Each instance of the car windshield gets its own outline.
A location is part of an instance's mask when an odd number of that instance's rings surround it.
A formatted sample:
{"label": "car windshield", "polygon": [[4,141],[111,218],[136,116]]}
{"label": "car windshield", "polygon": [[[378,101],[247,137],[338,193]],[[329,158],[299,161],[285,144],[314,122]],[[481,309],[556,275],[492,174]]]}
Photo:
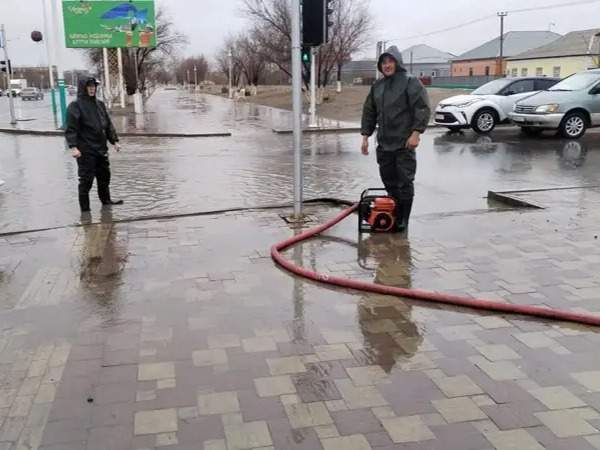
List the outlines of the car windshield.
{"label": "car windshield", "polygon": [[485,84],[471,93],[474,95],[493,95],[497,94],[504,88],[513,81],[509,79],[498,79]]}
{"label": "car windshield", "polygon": [[600,80],[600,73],[589,73],[579,73],[567,78],[555,85],[548,90],[553,91],[575,91],[584,89],[589,87]]}

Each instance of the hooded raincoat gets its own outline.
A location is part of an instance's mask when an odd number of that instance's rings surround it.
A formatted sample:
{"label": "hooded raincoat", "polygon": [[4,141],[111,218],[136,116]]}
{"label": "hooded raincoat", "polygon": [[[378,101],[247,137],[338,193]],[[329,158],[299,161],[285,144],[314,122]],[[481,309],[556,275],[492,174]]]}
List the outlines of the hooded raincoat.
{"label": "hooded raincoat", "polygon": [[408,75],[403,65],[402,55],[394,45],[379,57],[378,68],[381,72],[383,60],[386,56],[393,58],[396,62],[396,73],[389,77],[382,78],[373,85],[365,102],[363,110],[361,134],[365,136],[371,136],[377,130],[378,149],[384,151],[405,150],[407,141],[413,131],[424,132],[429,122],[431,113],[427,92],[418,79]]}
{"label": "hooded raincoat", "polygon": [[79,183],[78,189],[80,209],[86,213],[90,208],[89,194],[95,178],[97,181],[98,195],[103,205],[113,204],[109,188],[111,176],[107,143],[116,144],[119,139],[104,103],[88,95],[86,86],[90,83],[95,83],[95,79],[81,79],[78,86],[78,99],[69,105],[65,135],[69,147],[79,149],[82,155],[77,159]]}

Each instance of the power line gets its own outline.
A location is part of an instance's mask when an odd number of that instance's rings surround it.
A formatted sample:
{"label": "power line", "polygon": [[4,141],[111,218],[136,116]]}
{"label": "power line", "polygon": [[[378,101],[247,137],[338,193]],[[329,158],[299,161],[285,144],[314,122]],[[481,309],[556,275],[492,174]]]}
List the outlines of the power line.
{"label": "power line", "polygon": [[[490,14],[458,25],[436,30],[431,32],[418,34],[410,36],[399,37],[387,40],[390,41],[407,40],[440,34],[459,29],[485,21],[496,17],[496,14]],[[506,11],[507,13],[516,14],[535,11],[539,11],[553,9],[590,4],[600,2],[600,0],[579,0],[565,3],[557,3],[535,7],[510,10]]]}

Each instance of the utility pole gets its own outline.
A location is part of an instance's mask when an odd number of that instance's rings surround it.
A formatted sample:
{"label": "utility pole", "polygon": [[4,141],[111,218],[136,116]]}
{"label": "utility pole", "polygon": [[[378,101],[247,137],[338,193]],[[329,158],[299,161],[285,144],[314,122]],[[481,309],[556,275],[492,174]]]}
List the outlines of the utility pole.
{"label": "utility pole", "polygon": [[504,66],[503,62],[504,54],[504,18],[509,14],[506,12],[498,12],[497,14],[500,19],[500,49],[499,60],[500,58],[499,64],[500,68],[497,75],[504,75]]}
{"label": "utility pole", "polygon": [[118,78],[119,90],[120,104],[121,108],[125,108],[126,106],[125,86],[123,72],[123,60],[122,49],[117,47],[118,70]]}
{"label": "utility pole", "polygon": [[[338,61],[338,65],[337,70],[338,68],[337,79],[337,87],[336,92],[341,94],[342,90],[342,76],[341,72],[343,64],[343,60],[339,60],[341,61]],[[338,2],[337,9],[337,23],[338,33],[340,33],[341,27],[341,2]]]}
{"label": "utility pole", "polygon": [[55,86],[53,57],[54,53],[52,47],[52,43],[49,28],[50,18],[46,0],[41,0],[43,8],[44,28],[44,38],[46,49],[48,62],[49,78],[51,103],[55,127],[57,125],[57,107]]}
{"label": "utility pole", "polygon": [[376,49],[375,68],[375,79],[379,81],[380,75],[378,67],[378,61],[380,56],[382,52],[381,47],[382,49],[382,41],[378,41],[376,45]]}
{"label": "utility pole", "polygon": [[229,99],[233,99],[232,85],[233,67],[233,63],[232,59],[233,57],[231,48],[228,53],[229,73],[229,78],[228,95]]}
{"label": "utility pole", "polygon": [[109,63],[108,52],[107,48],[103,48],[103,54],[104,76],[104,86],[105,92],[104,99],[107,105],[110,110],[112,107],[112,98],[111,91],[110,74]]}
{"label": "utility pole", "polygon": [[317,127],[316,116],[316,69],[317,47],[311,47],[311,58],[310,81],[310,120],[309,127]]}
{"label": "utility pole", "polygon": [[67,102],[65,88],[64,72],[62,66],[62,54],[61,50],[64,40],[62,39],[63,31],[60,18],[62,17],[58,8],[59,3],[55,0],[50,0],[52,6],[52,10],[54,22],[54,34],[57,44],[55,48],[56,54],[56,64],[58,76],[58,87],[59,99],[61,114],[61,125],[64,130],[66,128],[67,112]]}
{"label": "utility pole", "polygon": [[4,50],[4,56],[6,63],[6,77],[8,89],[9,107],[11,120],[10,124],[14,126],[17,122],[15,114],[14,101],[12,94],[10,85],[11,79],[11,70],[12,72],[7,45],[7,38],[4,23],[0,27],[0,44]]}
{"label": "utility pole", "polygon": [[291,0],[291,5],[292,39],[291,52],[293,99],[293,133],[294,155],[294,218],[301,221],[303,214],[303,182],[302,159],[302,80],[300,13],[300,0]]}

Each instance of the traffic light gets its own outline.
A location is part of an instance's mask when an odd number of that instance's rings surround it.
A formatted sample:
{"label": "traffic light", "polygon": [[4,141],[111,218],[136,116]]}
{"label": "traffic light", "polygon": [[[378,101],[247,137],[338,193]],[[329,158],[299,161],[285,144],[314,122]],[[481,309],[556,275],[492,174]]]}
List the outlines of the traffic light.
{"label": "traffic light", "polygon": [[334,0],[302,0],[302,22],[303,44],[307,46],[318,46],[329,41],[332,36],[332,28],[334,24],[333,15],[335,11],[333,7]]}
{"label": "traffic light", "polygon": [[6,61],[5,60],[1,60],[0,63],[0,71],[4,73],[8,73],[7,72],[10,74],[12,73],[12,69],[10,60]]}
{"label": "traffic light", "polygon": [[302,48],[301,55],[301,59],[303,64],[310,64],[311,60],[311,48],[308,46],[303,46]]}

